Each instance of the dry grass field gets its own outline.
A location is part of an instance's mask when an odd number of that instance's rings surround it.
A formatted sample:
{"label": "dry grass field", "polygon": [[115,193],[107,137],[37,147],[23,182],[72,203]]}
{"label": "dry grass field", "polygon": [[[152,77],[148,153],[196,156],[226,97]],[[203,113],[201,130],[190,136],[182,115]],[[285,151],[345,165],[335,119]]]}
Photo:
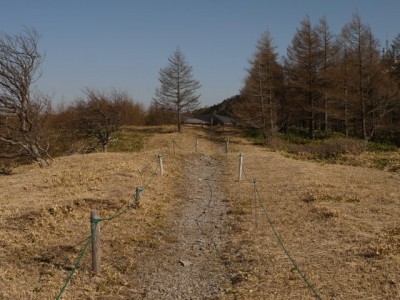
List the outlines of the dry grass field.
{"label": "dry grass field", "polygon": [[[215,246],[215,255],[223,267],[207,268],[207,282],[214,277],[229,278],[229,283],[211,291],[214,299],[314,299],[315,295],[307,286],[284,252],[272,230],[272,224],[292,257],[322,299],[400,299],[400,173],[355,166],[332,165],[292,159],[264,148],[252,145],[232,131],[222,130],[212,134],[203,129],[187,128],[180,135],[167,127],[152,134],[146,141],[143,150],[130,153],[97,153],[56,158],[50,167],[41,169],[34,165],[18,167],[12,176],[0,176],[0,299],[56,299],[82,249],[89,234],[89,212],[93,209],[99,210],[101,217],[110,217],[133,201],[136,186],[144,187],[139,207],[130,209],[118,218],[100,223],[102,238],[102,272],[96,277],[90,268],[90,250],[84,257],[61,298],[66,299],[151,299],[151,294],[143,290],[162,290],[174,283],[173,279],[163,274],[152,286],[144,286],[148,280],[162,275],[152,271],[154,262],[161,264],[169,246],[175,252],[183,251],[180,242],[186,232],[177,225],[190,201],[197,201],[198,197],[190,197],[190,193],[205,193],[204,199],[210,199],[205,208],[192,214],[216,213],[211,208],[219,203],[224,206],[215,217],[221,222],[219,240],[209,242]],[[242,180],[238,182],[239,152],[244,154],[244,171]],[[197,174],[200,161],[207,163],[212,174]],[[164,176],[159,175],[157,159],[159,153],[163,154]],[[209,188],[193,187],[196,177],[208,182]],[[230,136],[230,152],[225,154],[223,140]],[[189,277],[196,266],[183,267],[182,271]],[[199,152],[195,153],[195,138],[199,136]],[[204,298],[193,291],[192,299]],[[165,262],[174,261],[171,252]],[[209,262],[217,265],[215,258]],[[188,176],[191,172],[198,177]],[[200,266],[196,271],[206,269]],[[255,188],[260,194],[256,197]]]}

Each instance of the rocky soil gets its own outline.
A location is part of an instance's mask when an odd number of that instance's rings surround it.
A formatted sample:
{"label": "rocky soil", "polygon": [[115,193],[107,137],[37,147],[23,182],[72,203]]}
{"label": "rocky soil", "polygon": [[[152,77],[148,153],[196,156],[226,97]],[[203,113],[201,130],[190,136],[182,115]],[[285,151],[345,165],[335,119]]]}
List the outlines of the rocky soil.
{"label": "rocky soil", "polygon": [[184,160],[183,175],[179,184],[182,198],[182,205],[170,214],[166,223],[172,225],[168,229],[159,233],[159,241],[158,246],[138,257],[140,266],[137,270],[137,287],[136,294],[132,295],[132,299],[215,299],[225,295],[224,299],[231,297],[227,294],[231,291],[230,276],[221,257],[227,232],[226,213],[227,209],[224,197],[217,185],[220,174],[218,163],[212,156],[198,154]]}

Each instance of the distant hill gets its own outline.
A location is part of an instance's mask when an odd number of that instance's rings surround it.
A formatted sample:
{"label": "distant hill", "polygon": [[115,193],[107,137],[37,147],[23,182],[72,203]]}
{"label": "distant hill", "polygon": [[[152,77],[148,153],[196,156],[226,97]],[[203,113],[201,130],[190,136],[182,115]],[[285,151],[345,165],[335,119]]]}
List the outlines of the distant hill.
{"label": "distant hill", "polygon": [[236,102],[240,101],[240,95],[236,95],[222,101],[222,102],[209,107],[201,108],[193,112],[194,117],[195,116],[211,114],[215,113],[216,114],[229,117],[234,117],[233,111],[233,107]]}

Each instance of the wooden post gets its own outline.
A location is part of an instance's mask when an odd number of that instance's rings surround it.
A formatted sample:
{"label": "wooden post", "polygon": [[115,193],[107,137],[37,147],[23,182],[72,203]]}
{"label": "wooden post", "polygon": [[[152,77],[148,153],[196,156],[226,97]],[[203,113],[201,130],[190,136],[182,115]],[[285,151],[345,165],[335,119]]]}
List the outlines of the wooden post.
{"label": "wooden post", "polygon": [[140,193],[141,193],[143,189],[142,188],[137,186],[136,189],[136,193],[135,197],[136,203],[139,203],[140,197]]}
{"label": "wooden post", "polygon": [[159,161],[160,170],[160,174],[162,177],[164,172],[163,167],[163,162],[162,155],[160,154],[158,155]]}
{"label": "wooden post", "polygon": [[100,233],[100,227],[99,222],[95,220],[99,218],[99,214],[97,210],[92,210],[90,214],[91,224],[91,235],[92,257],[92,269],[96,274],[100,274],[101,264],[101,252]]}
{"label": "wooden post", "polygon": [[258,221],[257,204],[258,204],[257,197],[256,180],[257,179],[253,179],[254,191],[253,207],[254,211],[255,224],[255,228],[258,229]]}
{"label": "wooden post", "polygon": [[140,197],[141,197],[141,193],[143,189],[139,187],[136,187],[135,201],[136,205],[139,205]]}
{"label": "wooden post", "polygon": [[175,158],[175,140],[172,140],[173,151],[173,155]]}
{"label": "wooden post", "polygon": [[225,141],[225,147],[226,153],[229,153],[229,136]]}
{"label": "wooden post", "polygon": [[197,136],[196,138],[196,143],[195,148],[195,152],[198,152],[199,142],[199,140]]}
{"label": "wooden post", "polygon": [[243,168],[243,155],[244,154],[240,153],[239,162],[239,170],[238,181],[240,181],[242,176]]}

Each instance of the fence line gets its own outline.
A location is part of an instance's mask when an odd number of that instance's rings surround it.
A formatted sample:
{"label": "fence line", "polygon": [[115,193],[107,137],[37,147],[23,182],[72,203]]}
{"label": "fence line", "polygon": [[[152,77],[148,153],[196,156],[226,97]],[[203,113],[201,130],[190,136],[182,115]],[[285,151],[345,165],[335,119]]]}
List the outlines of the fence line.
{"label": "fence line", "polygon": [[[95,232],[100,229],[99,223],[103,221],[110,221],[119,217],[123,215],[128,212],[131,208],[135,208],[139,203],[140,198],[143,191],[149,186],[156,176],[157,174],[155,171],[143,188],[138,186],[137,186],[135,190],[135,195],[130,203],[127,204],[125,208],[122,208],[113,215],[109,217],[101,218],[96,216],[91,216],[90,220],[91,224],[91,231],[89,236],[77,244],[78,245],[85,241],[86,242],[73,266],[73,267],[64,284],[56,298],[56,300],[59,300],[65,291],[73,276],[76,271],[79,267],[80,263],[87,251],[89,247],[89,245],[93,239]],[[94,270],[97,274],[99,269],[99,268],[95,267]],[[109,223],[107,223],[102,227],[104,228]]]}
{"label": "fence line", "polygon": [[98,225],[98,223],[97,223],[92,227],[90,236],[86,239],[86,243],[82,249],[72,269],[72,270],[68,276],[67,279],[56,299],[57,300],[61,299],[61,297],[64,292],[66,288],[70,282],[76,270],[78,269],[79,265],[87,250],[91,241],[93,233],[93,231]]}
{"label": "fence line", "polygon": [[[143,187],[137,186],[135,190],[135,195],[132,201],[130,201],[124,209],[125,205],[113,215],[109,217],[102,218],[98,217],[91,217],[90,221],[92,225],[90,235],[73,246],[76,246],[86,241],[75,263],[64,284],[56,298],[56,300],[59,300],[65,291],[73,276],[76,271],[79,267],[81,261],[85,255],[89,247],[89,245],[93,239],[93,235],[96,230],[99,229],[99,223],[103,221],[110,221],[114,219],[118,218],[128,212],[132,208],[138,207],[140,198],[143,191],[147,189],[148,187],[157,176],[157,169],[161,170],[160,171],[160,175],[162,176],[164,172],[163,168],[162,151],[159,151],[158,158],[158,164],[152,169],[154,169],[148,181],[143,184]],[[148,168],[154,163],[149,163],[137,173],[147,173],[152,168]],[[172,169],[170,173],[174,173],[178,168]],[[184,150],[178,146],[174,140],[174,144],[179,148]],[[104,227],[111,223],[105,223]]]}
{"label": "fence line", "polygon": [[92,235],[91,233],[92,255],[92,269],[97,275],[100,273],[101,267],[101,255],[100,226],[97,226],[98,222],[96,220],[100,218],[99,213],[97,210],[92,210],[90,214],[91,225],[91,229]]}
{"label": "fence line", "polygon": [[[306,285],[312,292],[317,299],[321,300],[322,298],[319,294],[306,276],[301,270],[295,261],[290,254],[282,239],[276,230],[267,212],[267,210],[260,196],[257,186],[257,182],[254,178],[252,181],[248,180],[244,180],[244,182],[252,183],[254,187],[254,196],[253,200],[255,224],[257,228],[258,226],[257,202],[259,202],[262,208],[268,224],[271,228],[282,249],[289,260],[300,275],[302,279]],[[240,153],[239,158],[238,183],[242,181],[243,171],[244,170],[243,165],[243,153]],[[212,196],[213,198],[212,188],[208,181],[212,179],[207,178],[206,182],[209,186],[210,190],[210,199],[207,205],[208,206],[211,202]],[[228,147],[229,139],[227,143],[225,140],[226,153],[228,153]],[[206,212],[207,206],[199,216]],[[196,151],[198,146],[198,142],[196,138]],[[217,252],[216,244],[214,244]],[[222,182],[218,180],[214,181]]]}
{"label": "fence line", "polygon": [[257,187],[256,181],[255,178],[253,182],[254,184],[254,188],[255,198],[258,199],[262,207],[268,224],[271,228],[275,236],[284,252],[294,267],[300,275],[303,280],[306,284],[306,285],[314,294],[316,298],[321,300],[322,299],[318,292],[315,289],[306,276],[301,270],[295,261],[291,256],[284,243],[282,239],[278,233],[267,212],[267,210],[261,198]]}
{"label": "fence line", "polygon": [[[125,208],[123,207],[113,215],[109,217],[103,218],[94,215],[90,217],[91,227],[91,231],[89,236],[78,243],[75,246],[85,242],[85,243],[76,260],[72,269],[58,295],[56,300],[59,300],[70,282],[75,272],[79,267],[80,263],[88,249],[91,242],[93,242],[95,230],[100,229],[99,224],[103,221],[110,221],[119,217],[126,213],[132,208],[138,207],[140,198],[143,191],[146,190],[151,183],[157,176],[157,169],[159,169],[161,177],[164,173],[162,156],[163,157],[162,151],[160,151],[158,155],[158,161],[148,181],[143,184],[143,187],[137,186],[133,200],[128,203]],[[259,201],[264,212],[267,221],[284,252],[300,275],[307,286],[314,294],[316,298],[321,299],[321,297],[298,266],[291,256],[269,217],[265,206],[260,196],[257,186],[257,180],[242,180],[243,172],[243,154],[240,152],[239,161],[239,174],[237,182],[247,182],[253,184],[254,192],[254,200],[253,198],[256,228],[258,225],[256,207],[257,209],[257,201]],[[213,181],[221,183],[228,181],[215,180],[211,179],[219,169],[216,169],[212,174],[205,178],[201,179],[203,181],[209,186],[210,198],[207,204],[201,213],[194,220],[201,231],[199,221],[201,216],[205,214],[212,204],[213,196],[213,189],[209,181]],[[175,140],[172,140],[172,149],[173,157],[175,157],[176,149],[179,149],[185,151]],[[148,167],[153,163],[149,163],[137,173],[146,173],[152,169]],[[199,148],[199,137],[196,137],[195,152],[198,152]],[[212,239],[212,243],[218,254],[219,252],[216,242]],[[228,152],[228,147],[229,139],[225,143],[226,154]],[[178,167],[176,167],[170,171],[171,174],[178,170]],[[107,223],[102,227],[104,228],[109,223]],[[235,180],[227,182],[231,183]],[[189,159],[187,162],[191,163]],[[185,150],[189,152],[191,150]]]}
{"label": "fence line", "polygon": [[[239,158],[239,163],[238,178],[237,182],[244,182],[253,184],[254,188],[254,196],[253,200],[254,206],[254,213],[256,228],[258,225],[257,206],[257,202],[260,203],[262,208],[268,224],[271,228],[275,236],[284,252],[307,286],[312,292],[317,299],[321,300],[322,298],[299,267],[295,261],[290,254],[288,250],[280,236],[276,230],[271,220],[268,215],[266,208],[260,196],[257,186],[257,182],[255,179],[251,180],[247,179],[246,181],[242,179],[244,173],[243,160],[243,153],[240,153]],[[196,223],[199,217],[206,212],[208,207],[211,203],[213,195],[212,187],[208,181],[212,181],[211,177],[213,176],[215,172],[207,178],[203,180],[208,184],[210,191],[210,199],[207,205],[201,214],[196,219]],[[197,153],[198,150],[198,138],[196,138],[196,144],[195,149]],[[226,154],[228,151],[228,145],[225,140]],[[218,251],[216,245],[213,240],[215,250]],[[214,180],[217,182],[223,182],[218,180]]]}

